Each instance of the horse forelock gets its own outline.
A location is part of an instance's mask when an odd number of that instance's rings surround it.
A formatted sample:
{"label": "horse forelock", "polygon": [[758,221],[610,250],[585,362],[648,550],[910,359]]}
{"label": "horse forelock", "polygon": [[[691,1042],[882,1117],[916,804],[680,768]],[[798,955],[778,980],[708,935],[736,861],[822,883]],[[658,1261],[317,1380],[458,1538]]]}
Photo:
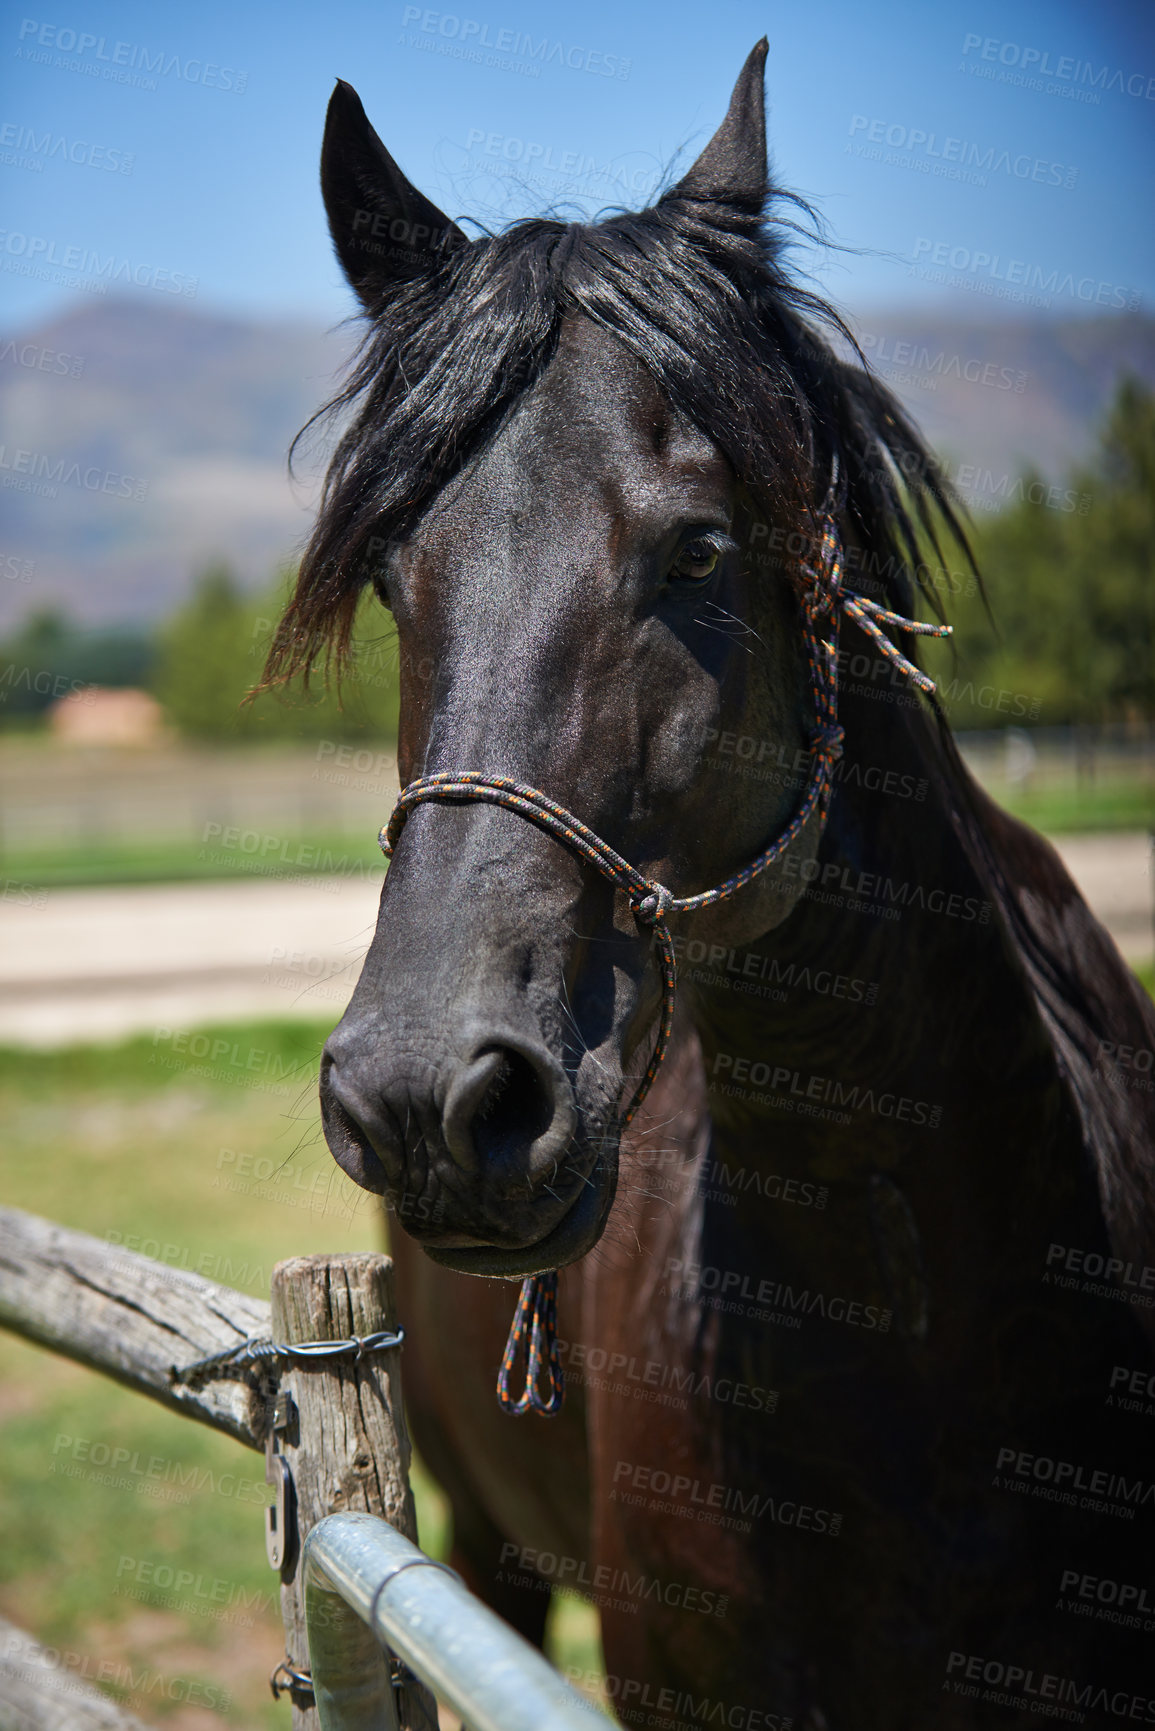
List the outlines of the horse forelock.
{"label": "horse forelock", "polygon": [[837,353],[831,338],[854,342],[839,313],[791,275],[785,255],[795,224],[780,210],[793,196],[771,188],[765,210],[684,195],[676,188],[648,209],[581,224],[532,217],[459,248],[423,275],[395,287],[383,312],[369,322],[342,390],[309,423],[349,414],[329,467],[315,528],[269,659],[267,681],[307,672],[319,657],[346,651],[360,594],[439,492],[497,430],[553,357],[564,317],[583,314],[608,330],[651,374],[673,404],[718,445],[767,518],[788,532],[812,535],[832,473],[841,475],[844,518],[884,599],[908,612],[917,576],[920,530],[938,547],[934,513],[966,545],[933,457],[893,396],[868,368]]}

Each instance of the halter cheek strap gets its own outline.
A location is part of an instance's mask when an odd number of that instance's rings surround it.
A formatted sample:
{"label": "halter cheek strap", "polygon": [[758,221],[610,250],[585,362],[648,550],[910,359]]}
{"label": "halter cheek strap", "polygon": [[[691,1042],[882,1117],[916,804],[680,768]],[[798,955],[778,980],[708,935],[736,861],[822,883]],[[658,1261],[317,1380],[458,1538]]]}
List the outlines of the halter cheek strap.
{"label": "halter cheek strap", "polygon": [[[676,986],[675,952],[667,921],[671,914],[689,913],[725,900],[761,874],[789,848],[817,809],[820,834],[828,817],[835,766],[842,754],[844,737],[837,715],[839,634],[842,613],[846,613],[873,639],[885,657],[921,689],[932,693],[935,683],[903,655],[881,628],[885,626],[922,636],[947,637],[953,628],[910,620],[844,587],[841,541],[833,517],[826,516],[816,562],[804,567],[803,634],[817,722],[810,736],[810,771],[800,808],[780,835],[754,861],[711,890],[681,898],[631,865],[578,818],[534,787],[475,771],[443,772],[413,780],[400,794],[379,839],[385,857],[391,857],[411,809],[424,802],[489,803],[514,812],[554,837],[624,892],[639,928],[652,930],[662,984],[662,1002],[656,1041],[646,1070],[618,1124],[621,1131],[632,1121],[648,1092],[667,1051],[673,1026]],[[551,1416],[561,1409],[565,1382],[556,1341],[557,1270],[525,1277],[498,1378],[498,1400],[505,1410],[519,1415],[531,1409]],[[525,1388],[515,1399],[509,1386],[519,1354],[525,1357]],[[537,1388],[543,1374],[549,1391],[543,1398]]]}

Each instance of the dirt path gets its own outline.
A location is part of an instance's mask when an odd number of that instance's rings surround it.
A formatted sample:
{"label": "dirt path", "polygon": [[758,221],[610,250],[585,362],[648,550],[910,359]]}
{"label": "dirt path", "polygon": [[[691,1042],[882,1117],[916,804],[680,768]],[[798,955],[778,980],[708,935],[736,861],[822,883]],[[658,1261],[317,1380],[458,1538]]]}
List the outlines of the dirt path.
{"label": "dirt path", "polygon": [[[42,1046],[193,1027],[211,1020],[298,1016],[337,1021],[348,999],[374,928],[379,885],[375,880],[330,877],[43,892],[32,899],[0,899],[0,1042]],[[1131,963],[1151,960],[1153,884],[1151,839],[1140,833],[1067,837],[1058,844],[1070,872]]]}
{"label": "dirt path", "polygon": [[211,1020],[298,1016],[337,1021],[350,996],[374,929],[380,883],[361,878],[321,877],[287,881],[219,882],[43,892],[41,906],[0,901],[0,1042],[44,1046],[82,1039],[106,1040],[132,1033],[193,1027]]}

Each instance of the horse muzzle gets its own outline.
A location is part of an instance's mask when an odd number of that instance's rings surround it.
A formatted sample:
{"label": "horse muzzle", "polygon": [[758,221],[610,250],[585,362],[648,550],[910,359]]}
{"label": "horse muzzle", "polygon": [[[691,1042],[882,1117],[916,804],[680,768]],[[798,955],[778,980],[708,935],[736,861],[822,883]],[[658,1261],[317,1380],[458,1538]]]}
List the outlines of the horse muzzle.
{"label": "horse muzzle", "polygon": [[616,1134],[587,1130],[566,1069],[541,1040],[511,1028],[479,1030],[439,1052],[385,1043],[348,1017],[329,1038],[322,1061],[320,1092],[324,1133],[337,1164],[362,1188],[384,1196],[401,1224],[434,1259],[465,1272],[520,1275],[576,1259],[593,1245],[608,1213],[616,1170]]}

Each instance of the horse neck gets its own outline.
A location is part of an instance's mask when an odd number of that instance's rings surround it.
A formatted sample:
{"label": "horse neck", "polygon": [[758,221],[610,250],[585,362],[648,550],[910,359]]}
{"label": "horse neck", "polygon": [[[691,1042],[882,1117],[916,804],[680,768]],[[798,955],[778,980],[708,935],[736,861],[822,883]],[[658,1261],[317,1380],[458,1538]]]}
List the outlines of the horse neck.
{"label": "horse neck", "polygon": [[[693,994],[693,1011],[714,1096],[733,1083],[730,1111],[715,1098],[715,1120],[722,1129],[755,1117],[750,1076],[754,1063],[788,1072],[790,1089],[825,1093],[815,1078],[868,1080],[933,1105],[931,1072],[940,1090],[948,1083],[932,1030],[958,1018],[958,981],[974,996],[964,1018],[970,1030],[986,1015],[991,1031],[1005,1031],[1007,1060],[1021,1061],[1026,993],[988,895],[959,839],[953,816],[957,795],[938,751],[930,719],[888,684],[842,692],[841,715],[847,738],[827,826],[815,863],[802,869],[808,888],[788,920],[745,949],[700,955],[690,936],[683,946],[682,978]],[[1029,1017],[1033,1050],[1038,1019]]]}

